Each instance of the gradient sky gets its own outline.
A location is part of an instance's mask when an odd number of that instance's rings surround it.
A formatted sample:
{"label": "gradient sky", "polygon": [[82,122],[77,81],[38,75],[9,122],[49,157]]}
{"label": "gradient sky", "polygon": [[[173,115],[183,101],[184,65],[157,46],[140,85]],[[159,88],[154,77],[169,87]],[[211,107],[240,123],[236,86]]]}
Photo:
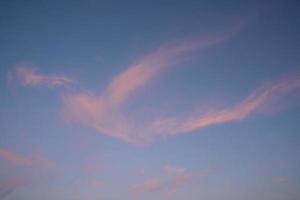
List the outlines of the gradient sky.
{"label": "gradient sky", "polygon": [[190,0],[186,1],[165,0],[159,1],[44,0],[40,1],[2,0],[0,6],[0,199],[9,200],[129,200],[133,199],[150,200],[197,200],[201,199],[220,200],[251,200],[255,199],[274,200],[296,200],[300,199],[300,48],[300,5],[298,1],[287,0],[259,1]]}

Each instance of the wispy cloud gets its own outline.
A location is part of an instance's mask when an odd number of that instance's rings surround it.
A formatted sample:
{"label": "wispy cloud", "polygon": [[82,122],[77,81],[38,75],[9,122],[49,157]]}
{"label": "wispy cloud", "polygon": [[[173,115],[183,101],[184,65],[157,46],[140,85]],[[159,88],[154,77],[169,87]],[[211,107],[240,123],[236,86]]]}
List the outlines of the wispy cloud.
{"label": "wispy cloud", "polygon": [[13,177],[6,179],[2,179],[0,182],[0,199],[4,198],[14,192],[17,188],[22,186],[31,182],[31,178],[27,177]]}
{"label": "wispy cloud", "polygon": [[12,151],[5,149],[0,149],[0,157],[1,157],[5,159],[9,162],[15,165],[27,166],[31,166],[33,164],[32,160],[25,157]]}
{"label": "wispy cloud", "polygon": [[278,177],[273,181],[278,184],[283,184],[287,182],[287,179],[284,177]]}
{"label": "wispy cloud", "polygon": [[[298,75],[294,75],[280,80],[267,83],[251,92],[245,99],[235,105],[212,111],[208,113],[200,115],[195,114],[188,116],[179,115],[171,117],[158,117],[151,122],[150,123],[149,127],[135,127],[133,123],[125,117],[118,107],[112,104],[111,101],[105,100],[105,96],[96,96],[91,94],[85,93],[73,95],[68,95],[64,97],[64,109],[69,118],[78,121],[94,128],[100,132],[113,137],[134,143],[139,143],[151,140],[156,137],[164,137],[181,134],[189,133],[195,130],[207,127],[213,125],[242,120],[259,110],[265,105],[269,103],[274,97],[281,97],[292,91],[300,88],[300,79]],[[139,123],[137,119],[135,123]]]}
{"label": "wispy cloud", "polygon": [[258,110],[264,105],[271,101],[275,97],[280,97],[292,91],[300,88],[300,77],[298,73],[297,75],[290,77],[285,78],[278,81],[270,82],[255,90],[242,101],[234,106],[228,107],[199,116],[186,117],[186,118],[175,116],[177,117],[161,118],[153,122],[153,129],[157,130],[159,134],[164,136],[169,135],[188,133],[194,130],[199,129],[216,124],[220,124],[228,122],[241,120]]}
{"label": "wispy cloud", "polygon": [[168,188],[166,192],[167,195],[172,195],[178,191],[178,190],[184,186],[194,177],[192,173],[184,172],[172,178],[168,186]]}
{"label": "wispy cloud", "polygon": [[8,149],[0,148],[0,157],[1,157],[14,166],[34,167],[41,168],[48,168],[54,165],[54,162],[53,162],[49,160],[45,157],[43,155],[39,154],[29,157],[30,156],[25,156],[23,155]]}
{"label": "wispy cloud", "polygon": [[152,192],[157,190],[161,188],[162,184],[159,178],[151,178],[149,179],[148,179],[139,183],[134,184],[132,188],[133,188],[134,191],[138,194],[144,193],[147,192]]}
{"label": "wispy cloud", "polygon": [[152,177],[140,182],[133,185],[132,189],[134,190],[135,194],[139,194],[140,195],[144,193],[149,193],[158,192],[165,195],[170,196],[177,192],[177,191],[181,189],[188,184],[188,183],[197,178],[209,176],[211,175],[213,171],[212,170],[200,171],[191,171],[186,169],[186,168],[175,166],[165,165],[167,166],[164,166],[162,171],[164,172],[162,176]]}
{"label": "wispy cloud", "polygon": [[104,182],[100,180],[93,178],[88,180],[88,185],[92,187],[99,188],[103,186],[104,184]]}
{"label": "wispy cloud", "polygon": [[[93,129],[102,134],[128,142],[138,144],[148,143],[158,137],[167,137],[173,135],[189,133],[208,126],[241,120],[247,117],[258,110],[276,96],[282,96],[300,87],[300,79],[298,75],[266,84],[250,93],[245,99],[240,102],[221,109],[211,109],[212,111],[203,114],[178,115],[169,117],[161,116],[156,117],[151,120],[142,121],[138,119],[132,119],[128,113],[124,113],[124,105],[129,97],[151,81],[163,71],[167,68],[185,60],[198,50],[214,46],[228,40],[238,33],[246,23],[247,19],[242,19],[232,26],[220,32],[207,35],[164,44],[154,51],[147,54],[138,59],[124,71],[114,77],[108,85],[103,91],[93,92],[85,90],[69,91],[63,94],[63,105],[62,110],[63,116],[67,119],[84,125]],[[17,77],[24,86],[45,86],[49,87],[62,86],[67,87],[74,83],[73,79],[60,75],[43,75],[36,70],[32,69],[25,65],[20,65],[16,70]]]}
{"label": "wispy cloud", "polygon": [[[51,175],[51,174],[56,166],[54,162],[50,160],[40,153],[31,155],[25,155],[16,152],[9,149],[0,148],[0,160],[2,160],[9,165],[9,169],[13,169],[17,167],[19,172],[17,174],[13,175],[9,173],[5,177],[0,177],[0,198],[3,198],[15,191],[16,189],[25,185],[43,181],[48,181],[52,180],[57,176]],[[19,171],[19,168],[23,169]],[[23,171],[24,168],[24,173]]]}
{"label": "wispy cloud", "polygon": [[79,122],[95,129],[101,133],[113,137],[133,143],[141,143],[151,139],[151,132],[148,133],[148,127],[144,128],[138,127],[135,124],[139,124],[138,120],[128,118],[122,111],[121,105],[127,100],[130,95],[146,84],[159,74],[167,67],[171,66],[184,60],[193,52],[198,49],[210,47],[218,44],[230,38],[241,30],[242,23],[234,26],[223,32],[206,36],[189,39],[178,42],[169,43],[163,45],[155,51],[146,55],[139,59],[130,67],[119,75],[115,76],[103,92],[99,94],[95,94],[91,92],[84,92],[64,95],[63,100],[64,105],[63,110],[64,116],[71,120]]}
{"label": "wispy cloud", "polygon": [[186,59],[189,54],[196,50],[213,46],[218,44],[230,38],[239,32],[243,24],[244,23],[240,23],[224,31],[219,33],[206,35],[207,36],[198,37],[175,42],[162,45],[155,51],[148,54],[139,59],[131,66],[126,70],[112,79],[111,83],[108,86],[103,95],[107,98],[115,105],[117,105],[125,101],[129,96],[131,94],[143,86],[151,80],[161,72],[165,68],[173,65]]}
{"label": "wispy cloud", "polygon": [[7,77],[9,82],[11,82],[15,80],[16,79],[17,80],[24,86],[32,87],[45,86],[52,88],[53,87],[60,87],[58,86],[68,87],[73,84],[75,84],[73,80],[63,75],[45,75],[41,73],[36,69],[25,63],[22,63],[13,71],[8,72]]}
{"label": "wispy cloud", "polygon": [[202,177],[206,177],[212,175],[214,171],[211,169],[210,169],[203,171],[190,171],[185,168],[181,167],[175,166],[166,165],[164,168],[164,171],[169,175],[170,179],[167,185],[165,193],[167,194],[165,195],[172,195],[175,193],[193,179]]}

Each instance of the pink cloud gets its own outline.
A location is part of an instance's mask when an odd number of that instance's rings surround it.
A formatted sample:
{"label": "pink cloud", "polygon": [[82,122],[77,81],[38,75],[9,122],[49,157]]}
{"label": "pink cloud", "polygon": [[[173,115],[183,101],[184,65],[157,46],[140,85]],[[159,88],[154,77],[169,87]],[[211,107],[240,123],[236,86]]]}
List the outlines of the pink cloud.
{"label": "pink cloud", "polygon": [[165,165],[163,168],[164,171],[168,174],[173,175],[180,174],[186,172],[186,169],[182,167],[175,166]]}
{"label": "pink cloud", "polygon": [[2,148],[1,150],[0,148],[0,157],[4,158],[6,161],[15,166],[31,167],[42,168],[48,168],[54,166],[54,162],[51,161],[41,154],[37,154],[33,156],[30,157],[26,156],[23,155],[10,150]]}
{"label": "pink cloud", "polygon": [[[57,172],[56,164],[52,161],[48,159],[45,155],[38,151],[38,152],[29,155],[25,155],[6,148],[0,148],[0,161],[3,161],[9,168],[4,167],[4,168],[0,170],[8,170],[8,173],[4,174],[3,173],[4,177],[0,178],[0,199],[8,195],[13,192],[16,188],[21,187],[25,185],[37,183],[39,182],[50,181],[57,177],[57,175],[53,174]],[[17,174],[11,174],[11,170],[17,170]],[[22,170],[18,169],[22,168]]]}
{"label": "pink cloud", "polygon": [[90,157],[85,160],[82,164],[81,168],[83,172],[87,175],[93,175],[98,172],[99,172],[99,170],[103,168],[103,162],[102,158],[98,158],[102,156],[97,155],[99,156],[94,157]]}
{"label": "pink cloud", "polygon": [[144,176],[145,174],[145,169],[143,168],[139,170],[138,170],[137,174],[140,176]]}
{"label": "pink cloud", "polygon": [[[179,115],[168,117],[155,117],[154,119],[142,121],[138,119],[132,119],[128,113],[124,113],[123,105],[129,97],[160,74],[163,70],[171,66],[187,59],[191,54],[197,50],[214,46],[223,42],[231,38],[238,33],[249,19],[243,18],[230,27],[222,31],[215,34],[208,34],[204,36],[161,45],[158,49],[138,59],[124,71],[114,77],[105,89],[101,92],[94,93],[84,90],[64,93],[62,112],[65,118],[91,128],[102,134],[131,143],[138,144],[150,143],[154,138],[188,133],[208,126],[241,120],[256,112],[276,96],[280,97],[300,87],[300,80],[299,75],[266,84],[250,93],[246,98],[239,103],[217,110],[213,108],[211,112],[203,114]],[[17,77],[24,86],[46,86],[50,87],[61,86],[68,86],[74,83],[74,81],[64,76],[54,75],[43,75],[36,70],[32,69],[25,65],[20,65],[16,71]],[[11,74],[7,74],[10,80]]]}
{"label": "pink cloud", "polygon": [[188,183],[197,178],[204,177],[212,175],[213,170],[199,171],[190,171],[185,168],[177,166],[176,166],[167,165],[163,167],[163,169],[164,174],[160,177],[155,177],[149,178],[143,181],[133,185],[133,190],[138,194],[147,193],[158,192],[165,195],[170,196],[177,192],[177,191],[181,189],[188,184]]}
{"label": "pink cloud", "polygon": [[142,182],[138,183],[134,185],[133,186],[134,191],[138,194],[148,192],[152,192],[158,190],[162,185],[161,181],[159,180],[161,179],[155,178],[152,178],[148,179]]}
{"label": "pink cloud", "polygon": [[169,196],[172,195],[182,188],[194,179],[202,177],[206,177],[211,175],[213,174],[213,170],[210,169],[202,171],[190,171],[185,168],[176,166],[165,165],[164,170],[169,176],[169,180],[166,184],[165,194]]}
{"label": "pink cloud", "polygon": [[176,192],[181,188],[184,186],[194,177],[192,173],[185,172],[180,174],[172,178],[169,184],[168,188],[166,192],[167,195],[172,195]]}
{"label": "pink cloud", "polygon": [[287,182],[287,179],[284,177],[278,177],[273,181],[278,184],[282,184]]}
{"label": "pink cloud", "polygon": [[161,136],[181,134],[190,132],[194,130],[217,124],[220,124],[228,122],[241,120],[247,117],[251,114],[260,109],[275,97],[281,97],[287,93],[300,88],[300,81],[299,76],[294,76],[277,81],[271,82],[255,90],[249,95],[240,103],[234,106],[211,112],[202,116],[180,117],[159,118],[153,122],[152,126],[154,130],[158,131]]}
{"label": "pink cloud", "polygon": [[111,83],[108,86],[104,93],[104,94],[114,105],[118,105],[125,101],[128,97],[131,94],[143,86],[151,80],[161,72],[165,68],[175,64],[187,58],[186,56],[192,52],[198,49],[205,48],[216,45],[230,38],[238,32],[240,31],[240,26],[237,26],[228,31],[227,30],[221,33],[216,34],[212,34],[207,36],[184,40],[184,41],[166,44],[163,45],[155,51],[145,56],[140,59],[126,70],[112,79]]}
{"label": "pink cloud", "polygon": [[33,161],[32,160],[27,158],[22,155],[16,153],[12,151],[5,149],[0,149],[0,156],[9,162],[14,165],[27,166],[31,166],[33,165]]}
{"label": "pink cloud", "polygon": [[63,96],[63,113],[66,118],[74,121],[79,122],[85,125],[93,128],[99,132],[103,134],[129,142],[133,142],[133,137],[128,136],[130,131],[129,124],[125,116],[121,113],[119,109],[117,108],[104,98],[87,93],[78,93],[80,94],[68,95]]}
{"label": "pink cloud", "polygon": [[163,45],[155,51],[144,56],[123,72],[115,76],[103,92],[98,94],[94,94],[91,92],[81,92],[73,94],[66,94],[63,98],[63,112],[65,117],[75,122],[78,122],[95,129],[100,133],[132,143],[146,143],[152,140],[152,131],[155,130],[148,127],[142,127],[138,126],[139,122],[135,119],[128,119],[128,116],[122,112],[122,105],[128,98],[132,94],[142,87],[162,72],[162,70],[179,62],[184,60],[193,52],[198,49],[205,48],[216,45],[230,38],[234,35],[239,32],[241,28],[241,23],[218,34],[211,34],[207,36],[184,40],[184,41],[165,44]]}
{"label": "pink cloud", "polygon": [[51,88],[54,87],[62,86],[67,87],[74,83],[74,81],[67,77],[62,75],[44,75],[35,69],[32,68],[25,64],[20,64],[16,69],[14,73],[10,72],[7,75],[9,83],[10,82],[12,82],[14,78],[15,78],[20,81],[23,86],[35,87],[40,86],[46,86]]}
{"label": "pink cloud", "polygon": [[95,188],[102,187],[104,184],[104,182],[96,179],[92,179],[88,180],[88,185],[92,187],[97,187]]}

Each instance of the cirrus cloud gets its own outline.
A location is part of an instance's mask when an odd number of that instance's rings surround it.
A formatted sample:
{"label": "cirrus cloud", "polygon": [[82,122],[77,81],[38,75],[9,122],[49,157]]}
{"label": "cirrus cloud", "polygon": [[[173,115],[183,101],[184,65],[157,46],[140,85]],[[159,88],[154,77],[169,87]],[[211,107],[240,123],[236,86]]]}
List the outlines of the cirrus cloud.
{"label": "cirrus cloud", "polygon": [[46,86],[50,88],[57,87],[68,87],[74,84],[75,82],[71,79],[63,75],[45,75],[41,73],[36,69],[25,63],[21,63],[23,64],[18,65],[14,71],[9,71],[7,75],[8,82],[10,83],[16,80],[17,80],[24,86],[31,87]]}
{"label": "cirrus cloud", "polygon": [[[300,78],[299,74],[279,80],[271,82],[255,89],[247,96],[239,102],[220,109],[213,109],[209,113],[169,116],[157,116],[150,120],[143,121],[131,118],[129,114],[124,112],[124,105],[132,95],[152,80],[167,68],[184,61],[192,54],[199,50],[203,50],[220,44],[230,39],[240,32],[246,20],[239,20],[236,24],[222,31],[207,35],[165,44],[162,45],[154,51],[147,54],[138,59],[131,65],[127,69],[113,77],[111,81],[103,91],[94,92],[80,89],[72,92],[68,91],[62,95],[63,104],[62,109],[63,116],[67,119],[93,129],[102,134],[131,143],[138,144],[143,144],[151,142],[156,138],[167,137],[182,134],[190,133],[208,126],[242,120],[246,118],[260,109],[275,97],[281,97],[300,88]],[[34,87],[39,86],[44,86],[51,87],[62,86],[66,88],[75,84],[73,80],[65,76],[51,75],[45,75],[25,65],[17,67],[16,74],[22,85]]]}

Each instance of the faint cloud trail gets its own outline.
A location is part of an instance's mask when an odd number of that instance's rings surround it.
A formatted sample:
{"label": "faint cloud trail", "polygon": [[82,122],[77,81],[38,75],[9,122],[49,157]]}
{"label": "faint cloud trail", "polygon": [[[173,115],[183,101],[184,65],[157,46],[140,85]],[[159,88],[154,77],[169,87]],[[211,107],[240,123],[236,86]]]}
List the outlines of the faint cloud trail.
{"label": "faint cloud trail", "polygon": [[278,81],[271,82],[255,90],[246,97],[242,102],[237,104],[237,105],[208,113],[202,116],[194,116],[188,117],[188,119],[176,116],[167,118],[161,118],[153,122],[153,129],[158,131],[160,135],[171,135],[188,133],[194,130],[199,129],[216,124],[220,124],[228,122],[241,120],[245,118],[256,111],[260,109],[272,99],[275,97],[279,97],[283,96],[288,93],[300,88],[300,74],[297,74],[291,77],[287,77]]}
{"label": "faint cloud trail", "polygon": [[32,87],[46,86],[50,88],[57,87],[68,87],[76,83],[71,79],[63,75],[45,75],[40,73],[37,69],[30,67],[30,65],[25,63],[22,63],[13,71],[8,72],[7,75],[8,82],[11,83],[16,79],[20,82],[23,86]]}
{"label": "faint cloud trail", "polygon": [[56,169],[56,164],[52,161],[47,158],[40,153],[38,154],[34,154],[30,156],[26,156],[9,149],[0,148],[0,159],[9,164],[9,169],[17,169],[21,172],[26,171],[26,174],[20,173],[16,176],[9,176],[5,178],[1,177],[0,182],[0,197],[4,198],[16,190],[16,189],[25,185],[41,182],[53,180],[56,176],[49,173]]}
{"label": "faint cloud trail", "polygon": [[163,173],[162,176],[157,176],[148,178],[140,182],[136,183],[132,185],[132,189],[135,195],[141,195],[147,193],[160,193],[167,196],[171,196],[175,194],[177,191],[181,189],[189,183],[192,183],[192,181],[198,179],[202,177],[207,177],[212,175],[213,171],[212,170],[200,171],[191,171],[184,168],[183,167],[166,165],[162,169]]}
{"label": "faint cloud trail", "polygon": [[44,156],[40,155],[42,154],[35,155],[31,157],[25,156],[21,154],[15,152],[8,149],[0,148],[0,159],[1,157],[3,158],[13,165],[18,166],[34,167],[41,168],[46,168],[53,167],[55,163],[49,160]]}

